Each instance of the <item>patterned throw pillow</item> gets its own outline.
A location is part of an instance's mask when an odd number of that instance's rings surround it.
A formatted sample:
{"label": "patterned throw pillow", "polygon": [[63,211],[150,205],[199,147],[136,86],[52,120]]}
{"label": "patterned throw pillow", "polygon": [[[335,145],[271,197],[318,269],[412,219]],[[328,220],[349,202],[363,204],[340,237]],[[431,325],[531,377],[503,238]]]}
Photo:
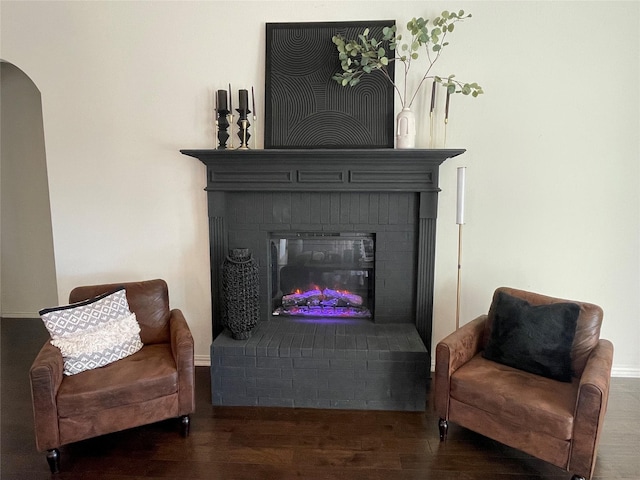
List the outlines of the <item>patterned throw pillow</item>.
{"label": "patterned throw pillow", "polygon": [[143,345],[139,334],[140,330],[135,314],[130,311],[124,286],[116,290],[85,301],[70,305],[43,309],[39,313],[51,337],[51,343],[60,349],[64,362],[64,375],[71,375],[106,365],[130,355],[141,349]]}

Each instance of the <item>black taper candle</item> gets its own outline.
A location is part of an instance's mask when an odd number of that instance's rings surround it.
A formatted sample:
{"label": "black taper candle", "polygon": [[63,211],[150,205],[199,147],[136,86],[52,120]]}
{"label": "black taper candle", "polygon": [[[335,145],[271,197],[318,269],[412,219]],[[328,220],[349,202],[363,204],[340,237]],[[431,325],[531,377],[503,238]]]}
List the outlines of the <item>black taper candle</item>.
{"label": "black taper candle", "polygon": [[246,111],[248,108],[248,92],[246,89],[243,89],[239,90],[239,110],[242,111]]}
{"label": "black taper candle", "polygon": [[255,99],[254,88],[253,86],[251,87],[252,93],[252,107],[254,118],[256,114],[255,103]]}
{"label": "black taper candle", "polygon": [[446,99],[445,114],[445,121],[447,121],[449,116],[449,109],[450,97],[450,93],[448,89],[447,91]]}
{"label": "black taper candle", "polygon": [[224,90],[218,90],[217,95],[217,109],[218,111],[227,109],[227,92]]}
{"label": "black taper candle", "polygon": [[[232,103],[232,94],[231,85],[229,82],[228,96],[229,94],[229,111],[232,112],[233,112]],[[232,115],[234,114],[232,113],[231,113]]]}
{"label": "black taper candle", "polygon": [[435,100],[436,86],[436,82],[434,79],[432,86],[431,100],[430,109],[430,113],[434,113],[433,112],[435,105]]}

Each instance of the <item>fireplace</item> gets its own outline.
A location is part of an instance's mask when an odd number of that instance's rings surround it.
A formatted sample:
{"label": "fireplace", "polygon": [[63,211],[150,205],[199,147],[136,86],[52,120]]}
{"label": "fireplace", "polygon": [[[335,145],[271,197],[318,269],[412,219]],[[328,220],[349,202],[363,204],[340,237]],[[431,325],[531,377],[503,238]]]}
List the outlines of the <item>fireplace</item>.
{"label": "fireplace", "polygon": [[271,311],[273,316],[307,317],[312,318],[373,318],[375,239],[374,234],[356,233],[297,232],[295,233],[275,233],[270,235],[269,259],[271,295]]}
{"label": "fireplace", "polygon": [[[423,410],[430,358],[435,242],[439,164],[465,150],[374,149],[338,150],[182,150],[183,154],[199,158],[206,166],[209,215],[212,315],[212,403],[222,405],[271,405],[305,407]],[[229,248],[249,248],[259,265],[261,317],[252,339],[240,344],[224,334],[221,318],[221,267]]]}

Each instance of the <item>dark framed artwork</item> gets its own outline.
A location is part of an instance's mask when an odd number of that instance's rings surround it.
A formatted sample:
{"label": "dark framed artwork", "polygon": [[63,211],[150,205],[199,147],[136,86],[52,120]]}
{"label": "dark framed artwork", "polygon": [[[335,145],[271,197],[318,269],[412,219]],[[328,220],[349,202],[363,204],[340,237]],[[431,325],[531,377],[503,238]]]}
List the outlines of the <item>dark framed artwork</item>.
{"label": "dark framed artwork", "polygon": [[[346,38],[355,38],[369,27],[372,37],[382,39],[382,27],[396,24],[393,20],[379,21],[283,23],[266,23],[265,122],[264,146],[268,149],[319,148],[394,148],[394,92],[392,84],[379,71],[365,75],[355,87],[343,87],[331,77],[342,69],[332,36],[339,33]],[[389,75],[393,78],[395,68],[389,68]]]}

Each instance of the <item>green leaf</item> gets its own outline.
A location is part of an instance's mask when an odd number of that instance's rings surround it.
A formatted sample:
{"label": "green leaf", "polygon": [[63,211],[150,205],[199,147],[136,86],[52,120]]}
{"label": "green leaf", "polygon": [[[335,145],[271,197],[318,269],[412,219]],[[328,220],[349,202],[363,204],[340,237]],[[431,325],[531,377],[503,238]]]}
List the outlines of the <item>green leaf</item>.
{"label": "green leaf", "polygon": [[379,57],[381,57],[385,56],[386,53],[384,48],[379,48],[378,52],[377,53]]}
{"label": "green leaf", "polygon": [[454,28],[455,25],[452,23],[450,24],[449,24],[447,28],[448,32],[453,32]]}
{"label": "green leaf", "polygon": [[447,92],[450,94],[454,94],[455,92],[455,85],[451,84],[447,86]]}
{"label": "green leaf", "polygon": [[388,65],[388,61],[389,62],[387,57],[381,57],[380,59],[380,63],[382,63],[384,65]]}
{"label": "green leaf", "polygon": [[368,36],[369,34],[369,30],[370,32],[369,28],[365,28],[364,32],[363,33],[364,36]]}
{"label": "green leaf", "polygon": [[419,57],[419,54],[415,52],[413,54],[412,52],[411,58],[415,60]]}
{"label": "green leaf", "polygon": [[433,45],[432,49],[435,53],[436,52],[440,51],[441,47],[439,44],[434,44],[436,45]]}

